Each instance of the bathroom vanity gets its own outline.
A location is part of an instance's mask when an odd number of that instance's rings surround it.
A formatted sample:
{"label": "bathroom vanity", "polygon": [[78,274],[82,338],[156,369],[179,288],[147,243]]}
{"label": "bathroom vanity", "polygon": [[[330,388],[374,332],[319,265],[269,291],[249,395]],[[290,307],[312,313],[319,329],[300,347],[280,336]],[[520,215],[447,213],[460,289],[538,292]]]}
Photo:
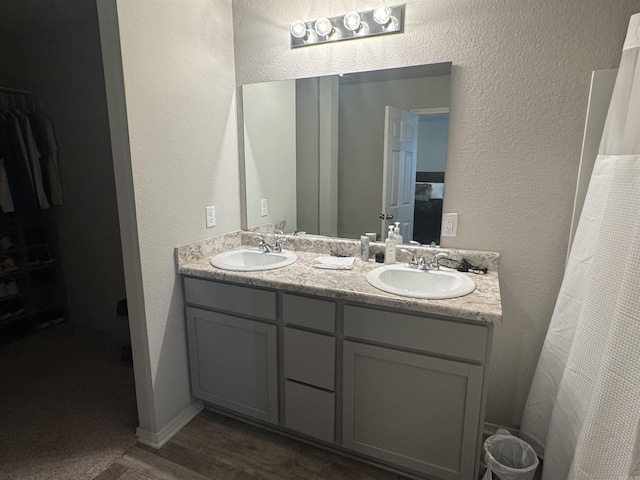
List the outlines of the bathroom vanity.
{"label": "bathroom vanity", "polygon": [[475,278],[477,289],[468,296],[445,300],[421,300],[388,294],[370,286],[365,279],[366,273],[380,264],[358,261],[352,270],[320,270],[311,265],[319,254],[296,250],[298,262],[281,269],[258,272],[228,272],[210,266],[207,257],[186,256],[178,263],[183,279],[191,374],[192,394],[205,402],[206,406],[360,458],[411,477],[472,480],[477,477],[486,392],[486,372],[489,361],[493,324],[502,318],[496,270]]}

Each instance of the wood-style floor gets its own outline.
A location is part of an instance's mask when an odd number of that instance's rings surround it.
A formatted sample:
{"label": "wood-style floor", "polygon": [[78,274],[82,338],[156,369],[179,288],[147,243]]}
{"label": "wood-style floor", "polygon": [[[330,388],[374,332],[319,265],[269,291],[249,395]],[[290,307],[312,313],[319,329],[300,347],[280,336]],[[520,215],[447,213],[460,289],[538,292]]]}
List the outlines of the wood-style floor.
{"label": "wood-style floor", "polygon": [[140,445],[134,446],[118,461],[94,480],[285,480],[406,480],[400,476],[314,447],[205,410],[201,413],[159,450]]}

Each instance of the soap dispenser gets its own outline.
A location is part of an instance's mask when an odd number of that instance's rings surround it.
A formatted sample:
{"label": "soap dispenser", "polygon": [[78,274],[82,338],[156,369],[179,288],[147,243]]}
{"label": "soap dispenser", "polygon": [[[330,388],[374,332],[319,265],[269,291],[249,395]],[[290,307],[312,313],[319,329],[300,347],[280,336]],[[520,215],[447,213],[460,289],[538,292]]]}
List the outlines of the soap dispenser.
{"label": "soap dispenser", "polygon": [[400,227],[400,222],[395,222],[394,234],[394,238],[396,242],[397,245],[401,245],[404,243],[402,235],[400,234],[400,230],[399,225]]}
{"label": "soap dispenser", "polygon": [[388,236],[385,242],[385,263],[390,264],[394,264],[396,260],[396,242],[394,236],[395,236],[394,231],[394,226],[390,225],[388,228]]}

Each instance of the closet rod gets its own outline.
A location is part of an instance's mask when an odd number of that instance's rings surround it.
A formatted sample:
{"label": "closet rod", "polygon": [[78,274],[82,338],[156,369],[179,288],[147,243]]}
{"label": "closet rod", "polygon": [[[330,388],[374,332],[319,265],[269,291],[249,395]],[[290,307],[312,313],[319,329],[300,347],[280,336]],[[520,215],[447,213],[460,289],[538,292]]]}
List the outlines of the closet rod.
{"label": "closet rod", "polygon": [[8,87],[1,87],[0,85],[0,91],[2,91],[12,93],[24,94],[34,96],[34,93],[30,91],[23,90],[10,88]]}

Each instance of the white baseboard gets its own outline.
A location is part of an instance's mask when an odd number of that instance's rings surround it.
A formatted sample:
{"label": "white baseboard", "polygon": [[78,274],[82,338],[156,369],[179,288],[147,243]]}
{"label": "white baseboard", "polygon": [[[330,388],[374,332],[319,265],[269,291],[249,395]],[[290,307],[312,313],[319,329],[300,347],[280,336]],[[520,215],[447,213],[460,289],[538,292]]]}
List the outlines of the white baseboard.
{"label": "white baseboard", "polygon": [[485,422],[483,428],[483,435],[488,436],[496,434],[497,430],[501,428],[507,430],[510,434],[515,436],[519,436],[519,430],[512,428],[499,425],[491,423]]}
{"label": "white baseboard", "polygon": [[174,418],[164,427],[160,431],[156,433],[137,427],[136,434],[139,442],[152,448],[159,449],[165,444],[181,429],[199,413],[203,408],[203,401],[197,400],[190,405]]}

